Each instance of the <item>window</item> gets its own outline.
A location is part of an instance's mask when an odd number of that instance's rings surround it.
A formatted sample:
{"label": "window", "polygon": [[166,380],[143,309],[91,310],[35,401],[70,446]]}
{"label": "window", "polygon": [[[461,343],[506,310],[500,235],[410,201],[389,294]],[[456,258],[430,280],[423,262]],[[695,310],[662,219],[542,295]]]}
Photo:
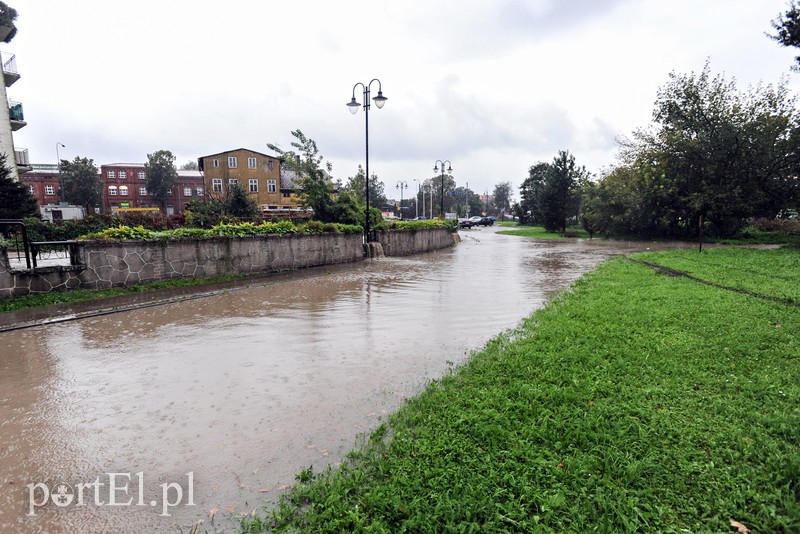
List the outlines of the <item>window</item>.
{"label": "window", "polygon": [[238,179],[229,179],[228,181],[229,185],[229,189],[234,187],[238,187],[239,185]]}
{"label": "window", "polygon": [[110,170],[108,171],[107,172],[107,178],[112,179],[116,178],[115,177],[115,171]]}
{"label": "window", "polygon": [[122,196],[128,196],[128,187],[123,185],[119,187],[119,194]]}
{"label": "window", "polygon": [[216,179],[212,179],[212,191],[215,193],[221,193],[222,191],[222,179],[218,179],[214,178]]}
{"label": "window", "polygon": [[183,190],[183,192],[184,196],[191,197],[192,195],[192,188],[190,187],[185,187]]}
{"label": "window", "polygon": [[127,175],[126,176],[126,171],[122,170],[120,172],[119,170],[118,176],[120,180],[125,180]]}
{"label": "window", "polygon": [[228,157],[228,167],[231,168],[236,168],[237,166],[237,157]]}
{"label": "window", "polygon": [[257,166],[256,158],[254,157],[249,157],[248,160],[248,168],[253,169],[255,169]]}
{"label": "window", "polygon": [[148,195],[148,193],[146,187],[139,187],[139,195],[144,196]]}
{"label": "window", "polygon": [[117,194],[117,187],[115,186],[109,186],[108,189],[108,194],[111,196],[116,196]]}
{"label": "window", "polygon": [[258,180],[256,179],[249,179],[249,191],[252,193],[257,193],[258,191]]}
{"label": "window", "polygon": [[268,192],[271,193],[275,193],[277,190],[277,181],[273,179],[271,179],[267,181],[268,188]]}
{"label": "window", "polygon": [[196,194],[198,197],[202,197],[204,193],[204,189],[202,187],[198,187],[197,189],[196,187]]}
{"label": "window", "polygon": [[289,198],[291,195],[291,193],[287,192],[283,192],[282,195],[283,198]]}
{"label": "window", "polygon": [[45,185],[45,195],[54,195],[55,193],[55,189],[53,185]]}
{"label": "window", "polygon": [[144,171],[140,171],[137,173],[138,179],[142,179],[142,180],[146,178],[145,172]]}
{"label": "window", "polygon": [[29,191],[31,195],[35,195],[35,187],[33,185],[29,185]]}
{"label": "window", "polygon": [[219,166],[219,159],[215,158],[213,160],[213,166],[214,168],[218,168]]}
{"label": "window", "polygon": [[269,170],[273,170],[273,161],[271,160],[269,161],[268,162],[268,168]]}

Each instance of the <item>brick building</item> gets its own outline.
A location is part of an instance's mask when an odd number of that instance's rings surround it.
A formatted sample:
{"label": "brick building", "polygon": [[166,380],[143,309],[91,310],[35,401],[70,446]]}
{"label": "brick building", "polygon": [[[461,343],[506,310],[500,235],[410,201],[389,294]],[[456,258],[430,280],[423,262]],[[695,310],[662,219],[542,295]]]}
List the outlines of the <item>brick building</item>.
{"label": "brick building", "polygon": [[[147,193],[145,167],[145,163],[115,163],[101,165],[102,205],[104,211],[115,211],[121,208],[135,208],[162,207]],[[171,215],[183,212],[187,204],[192,200],[203,198],[205,194],[202,174],[198,171],[188,170],[179,170],[175,186],[172,189],[172,195],[166,202],[166,215]]]}

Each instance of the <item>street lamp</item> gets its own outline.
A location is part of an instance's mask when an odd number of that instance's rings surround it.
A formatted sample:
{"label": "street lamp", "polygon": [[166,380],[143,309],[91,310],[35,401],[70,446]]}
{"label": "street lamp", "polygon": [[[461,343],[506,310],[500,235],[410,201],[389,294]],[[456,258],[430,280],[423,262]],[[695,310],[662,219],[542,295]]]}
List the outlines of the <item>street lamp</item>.
{"label": "street lamp", "polygon": [[403,190],[408,188],[408,185],[407,181],[398,181],[396,187],[396,188],[400,190],[401,197],[400,208],[400,215],[401,221],[403,218]]}
{"label": "street lamp", "polygon": [[448,159],[443,162],[441,160],[437,160],[434,168],[434,172],[439,172],[439,164],[441,164],[441,190],[440,213],[440,217],[444,220],[444,184],[445,162],[448,166],[447,172],[450,173],[452,172],[451,163]]}
{"label": "street lamp", "polygon": [[[418,186],[418,191],[417,195],[415,199],[415,216],[418,220],[419,216],[419,202],[420,184],[420,180],[418,179],[413,179],[413,181],[417,182]],[[424,198],[423,200],[423,213],[424,211]]]}
{"label": "street lamp", "polygon": [[[373,82],[378,82],[378,95],[372,99],[380,110],[388,98],[383,96],[381,88],[381,83],[377,78],[372,80],[366,85],[360,82],[356,83],[353,88],[351,101],[347,105],[352,114],[356,114],[360,106],[363,107],[365,112],[365,128],[366,150],[365,189],[366,197],[365,228],[366,242],[370,243],[370,217],[369,194],[369,144],[368,121],[368,112],[370,108],[370,88]],[[363,100],[362,105],[358,103],[355,96],[355,90],[360,84],[363,89]]]}
{"label": "street lamp", "polygon": [[61,162],[59,152],[59,146],[65,148],[65,145],[58,141],[56,144],[57,157],[58,171],[58,176],[59,198],[60,202],[66,202],[61,174]]}

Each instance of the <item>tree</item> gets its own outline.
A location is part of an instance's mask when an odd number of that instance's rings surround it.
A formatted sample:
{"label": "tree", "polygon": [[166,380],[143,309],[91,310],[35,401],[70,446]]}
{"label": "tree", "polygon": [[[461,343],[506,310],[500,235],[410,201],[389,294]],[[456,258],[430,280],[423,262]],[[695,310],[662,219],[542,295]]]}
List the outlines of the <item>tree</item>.
{"label": "tree", "polygon": [[504,213],[510,208],[513,189],[510,181],[504,181],[495,185],[493,194],[494,198],[494,206],[500,213]]}
{"label": "tree", "polygon": [[[370,200],[370,207],[382,208],[388,205],[388,200],[385,194],[385,184],[381,181],[374,172],[370,178],[369,186]],[[365,184],[364,169],[359,165],[356,175],[349,178],[345,187],[355,198],[359,204],[365,205]]]}
{"label": "tree", "polygon": [[0,0],[0,27],[9,27],[11,29],[3,40],[6,43],[10,43],[17,33],[17,29],[15,24],[18,14],[16,10]]}
{"label": "tree", "polygon": [[180,170],[199,170],[198,163],[194,160],[190,160],[180,166]]}
{"label": "tree", "polygon": [[645,204],[657,208],[658,216],[672,218],[657,223],[663,229],[687,228],[690,236],[698,236],[707,226],[716,236],[732,236],[751,217],[773,217],[783,209],[795,206],[800,194],[800,117],[797,112],[795,98],[790,96],[784,81],[778,86],[757,86],[744,93],[737,91],[733,81],[726,81],[722,75],[712,76],[707,62],[701,73],[686,75],[671,73],[669,82],[659,90],[651,127],[634,132],[634,141],[623,141],[623,163],[638,174],[644,191],[650,197]]}
{"label": "tree", "polygon": [[335,216],[333,212],[333,199],[334,185],[330,176],[333,167],[330,162],[323,163],[324,159],[319,153],[316,143],[311,139],[307,137],[298,129],[290,133],[296,139],[290,144],[295,150],[284,151],[274,144],[268,142],[267,146],[278,155],[284,165],[296,172],[301,190],[299,198],[301,206],[314,210],[313,218],[323,222],[335,222]]}
{"label": "tree", "polygon": [[101,204],[102,196],[102,185],[97,167],[91,158],[83,158],[76,156],[73,161],[61,160],[62,197],[64,201],[84,207],[89,214],[90,209]]}
{"label": "tree", "polygon": [[146,181],[146,186],[148,192],[156,202],[160,203],[163,210],[166,210],[166,202],[170,195],[177,178],[177,171],[175,167],[175,157],[169,150],[159,150],[155,152],[147,155],[148,161],[145,165]]}
{"label": "tree", "polygon": [[[800,10],[794,0],[792,0],[787,11],[771,22],[772,27],[777,31],[777,35],[767,35],[772,39],[787,47],[800,47]],[[791,68],[794,70],[800,70],[800,55],[794,59],[798,63]]]}
{"label": "tree", "polygon": [[576,165],[574,156],[567,151],[561,150],[551,164],[540,162],[529,168],[529,177],[521,184],[520,191],[522,199],[520,211],[523,215],[523,221],[543,225],[547,231],[566,231],[567,219],[577,216],[580,203],[580,191],[584,183],[589,178],[586,169]]}
{"label": "tree", "polygon": [[39,213],[36,201],[31,194],[28,186],[11,178],[11,171],[6,165],[6,158],[5,154],[0,154],[0,219],[22,219],[28,217],[39,217]]}
{"label": "tree", "polygon": [[224,211],[229,215],[240,220],[255,220],[259,219],[260,215],[258,203],[247,194],[241,186],[233,185],[229,190],[228,195],[223,204]]}

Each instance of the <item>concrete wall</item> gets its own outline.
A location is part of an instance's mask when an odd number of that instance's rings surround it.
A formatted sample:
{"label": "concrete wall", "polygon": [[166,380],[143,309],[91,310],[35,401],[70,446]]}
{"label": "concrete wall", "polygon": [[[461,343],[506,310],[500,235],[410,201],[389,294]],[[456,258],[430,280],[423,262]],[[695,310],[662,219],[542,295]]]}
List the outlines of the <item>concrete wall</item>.
{"label": "concrete wall", "polygon": [[[365,256],[361,234],[293,234],[282,236],[259,236],[235,238],[189,239],[173,241],[151,241],[89,242],[78,245],[79,266],[62,265],[37,268],[33,270],[11,269],[5,249],[0,254],[0,298],[80,288],[101,289],[178,278],[201,278],[224,274],[248,274],[283,271],[323,265],[361,261]],[[454,245],[459,236],[444,229],[428,229],[416,231],[389,230],[377,234],[387,256],[399,256],[440,249]]]}

